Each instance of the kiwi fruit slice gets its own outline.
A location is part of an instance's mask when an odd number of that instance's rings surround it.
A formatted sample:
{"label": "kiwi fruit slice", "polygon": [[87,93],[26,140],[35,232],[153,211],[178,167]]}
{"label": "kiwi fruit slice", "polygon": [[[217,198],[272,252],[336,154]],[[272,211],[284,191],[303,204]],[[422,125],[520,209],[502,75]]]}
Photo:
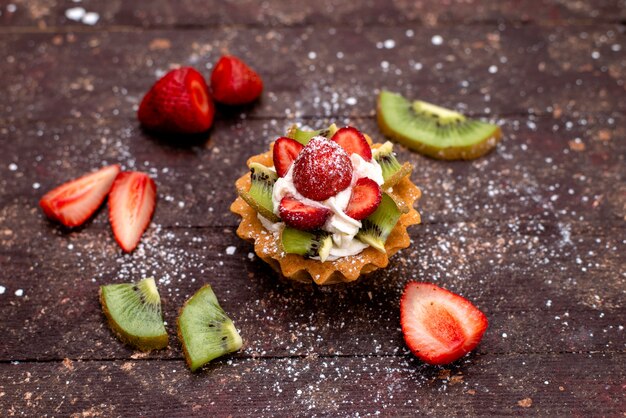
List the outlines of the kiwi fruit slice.
{"label": "kiwi fruit slice", "polygon": [[316,136],[322,136],[330,139],[338,130],[337,126],[333,123],[328,127],[324,129],[309,131],[311,130],[302,130],[295,124],[290,127],[287,132],[287,137],[293,139],[306,146],[310,140],[312,138]]}
{"label": "kiwi fruit slice", "polygon": [[410,174],[413,168],[411,164],[407,162],[402,165],[399,163],[393,151],[393,145],[391,142],[387,141],[380,147],[372,151],[373,159],[381,166],[384,182],[381,188],[385,190],[396,185],[402,178]]}
{"label": "kiwi fruit slice", "polygon": [[133,347],[142,351],[166,348],[168,344],[168,337],[163,321],[160,298],[154,278],[146,278],[135,284],[130,283],[105,285],[100,287],[100,300],[104,313],[108,320],[109,326],[119,339]]}
{"label": "kiwi fruit slice", "polygon": [[384,192],[380,204],[374,213],[362,221],[362,226],[356,236],[356,238],[369,245],[381,252],[385,253],[385,243],[389,235],[395,226],[401,215],[401,212],[392,198]]}
{"label": "kiwi fruit slice", "polygon": [[251,180],[251,188],[247,191],[239,189],[238,194],[254,209],[264,217],[272,222],[276,222],[280,221],[279,217],[273,213],[272,193],[274,184],[278,178],[277,173],[271,169],[261,164],[254,162],[250,164]]}
{"label": "kiwi fruit slice", "polygon": [[283,249],[286,253],[302,255],[309,258],[319,256],[322,263],[328,258],[332,244],[332,237],[328,232],[320,230],[311,232],[304,231],[289,227],[285,227],[282,232],[281,237],[281,242]]}
{"label": "kiwi fruit slice", "polygon": [[181,342],[187,364],[192,372],[216,358],[239,350],[242,346],[242,340],[233,323],[220,306],[216,297],[210,285],[205,285],[196,292],[184,305],[177,320],[179,338]]}
{"label": "kiwi fruit slice", "polygon": [[446,160],[473,159],[480,157],[493,149],[501,138],[501,130],[499,126],[466,117],[460,113],[421,101],[410,102],[401,95],[384,90],[378,95],[377,110],[377,118],[380,129],[387,136],[418,152],[433,158]]}

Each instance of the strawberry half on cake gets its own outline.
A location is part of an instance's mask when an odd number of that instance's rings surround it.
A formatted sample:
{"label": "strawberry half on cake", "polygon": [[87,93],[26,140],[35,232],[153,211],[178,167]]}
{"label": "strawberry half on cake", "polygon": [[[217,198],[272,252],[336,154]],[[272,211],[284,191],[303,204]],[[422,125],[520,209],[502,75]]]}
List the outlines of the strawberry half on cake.
{"label": "strawberry half on cake", "polygon": [[387,266],[390,257],[401,249],[409,246],[410,240],[405,228],[420,222],[419,213],[412,207],[420,195],[420,190],[410,182],[411,164],[398,162],[390,142],[372,145],[371,139],[355,128],[349,126],[338,129],[334,124],[327,128],[315,131],[302,130],[295,126],[272,144],[270,151],[250,158],[248,164],[251,171],[235,182],[239,196],[231,206],[231,211],[243,217],[237,232],[241,238],[254,242],[256,254],[284,276],[299,281],[329,284],[356,280],[361,275]]}

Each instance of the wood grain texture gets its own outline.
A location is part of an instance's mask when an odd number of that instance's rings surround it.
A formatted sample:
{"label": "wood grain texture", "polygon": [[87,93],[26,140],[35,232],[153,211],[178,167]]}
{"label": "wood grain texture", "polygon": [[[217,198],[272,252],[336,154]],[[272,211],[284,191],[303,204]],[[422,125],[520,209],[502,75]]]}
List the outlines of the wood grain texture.
{"label": "wood grain texture", "polygon": [[[21,230],[31,238],[25,245],[5,245],[2,257],[10,287],[0,306],[8,337],[0,351],[0,360],[36,360],[126,358],[133,352],[117,342],[106,327],[97,298],[98,285],[114,282],[128,282],[150,274],[161,280],[160,287],[168,329],[173,334],[178,309],[203,283],[210,283],[247,342],[241,356],[333,355],[408,354],[399,331],[398,299],[407,280],[434,281],[470,299],[486,313],[491,324],[478,353],[620,352],[626,341],[623,330],[625,278],[614,275],[625,264],[624,226],[611,227],[574,224],[566,241],[560,228],[538,222],[500,223],[483,221],[479,223],[439,224],[413,228],[414,246],[398,254],[387,269],[357,281],[354,285],[320,288],[281,282],[267,265],[251,255],[252,246],[236,238],[233,228],[171,228],[152,226],[135,254],[122,256],[108,229],[95,226],[63,237],[36,224],[35,231]],[[159,358],[181,358],[179,343],[171,338],[169,350],[155,354]],[[25,296],[12,295],[19,285]],[[232,256],[225,252],[229,246],[236,248]]]}
{"label": "wood grain texture", "polygon": [[219,360],[196,375],[189,373],[179,361],[150,361],[133,359],[112,361],[71,361],[39,363],[0,364],[0,399],[7,413],[34,415],[46,410],[51,415],[123,416],[154,415],[173,417],[194,416],[272,416],[355,415],[355,410],[364,415],[472,415],[619,416],[623,409],[624,354],[579,354],[473,356],[460,364],[447,368],[426,367],[413,358],[391,357],[301,357],[278,359]]}
{"label": "wood grain texture", "polygon": [[573,23],[605,21],[618,23],[626,17],[626,3],[622,0],[579,0],[574,2],[554,0],[506,0],[495,2],[483,2],[475,0],[455,0],[443,2],[432,0],[409,1],[405,0],[371,0],[355,2],[345,2],[334,0],[324,0],[312,2],[306,0],[257,2],[253,0],[184,0],[173,2],[162,0],[151,1],[141,0],[130,2],[119,0],[101,2],[94,0],[84,0],[77,4],[71,0],[39,0],[35,1],[15,0],[16,10],[0,16],[0,22],[17,27],[36,27],[42,29],[53,27],[90,27],[67,17],[66,10],[81,6],[85,11],[98,13],[99,17],[96,27],[133,26],[144,28],[165,27],[187,28],[233,25],[258,26],[315,26],[348,24],[354,26],[391,26],[399,24],[428,25],[471,24],[501,22],[517,22],[553,25]]}
{"label": "wood grain texture", "polygon": [[[36,207],[38,200],[48,189],[107,163],[119,163],[127,169],[137,169],[149,172],[156,179],[160,198],[154,220],[162,226],[237,226],[237,218],[227,209],[236,196],[234,181],[248,170],[245,164],[249,156],[261,153],[296,120],[219,120],[208,135],[192,147],[181,146],[182,140],[161,141],[141,132],[131,110],[127,117],[109,118],[87,115],[58,122],[53,119],[13,122],[5,129],[3,152],[6,163],[0,166],[0,195],[4,202],[4,221],[9,229],[44,220]],[[395,144],[400,160],[409,161],[416,167],[411,178],[423,190],[424,198],[419,201],[424,223],[467,222],[495,219],[503,221],[540,220],[556,225],[560,223],[591,222],[623,223],[626,218],[626,163],[625,118],[600,115],[578,118],[575,125],[570,118],[509,118],[501,120],[505,136],[495,152],[476,161],[444,163],[423,157]],[[305,119],[300,122],[318,127],[333,121],[353,124],[379,141],[385,141],[372,118]],[[98,224],[106,224],[106,215],[93,220]],[[10,162],[19,167],[11,172]]]}
{"label": "wood grain texture", "polygon": [[[462,415],[619,416],[624,413],[626,286],[626,125],[624,1],[586,1],[532,0],[492,2],[460,1],[270,2],[234,1],[124,1],[18,0],[0,6],[0,333],[0,409],[2,415],[53,416],[159,416]],[[501,123],[505,137],[494,153],[475,161],[446,163],[425,158],[396,145],[399,159],[415,164],[412,179],[425,193],[419,204],[424,224],[411,229],[412,246],[394,257],[389,267],[349,285],[322,288],[281,281],[235,234],[238,219],[227,210],[235,196],[234,181],[246,171],[246,158],[262,152],[294,122],[320,128],[331,122],[352,124],[382,141],[374,118],[375,96],[383,87]],[[140,129],[134,116],[139,99],[160,74],[178,65],[193,65],[208,75],[212,64],[226,51],[242,57],[263,76],[266,88],[260,103],[242,109],[220,108],[212,131],[190,139],[153,137]],[[123,256],[111,234],[105,206],[84,227],[69,231],[46,221],[36,203],[45,190],[110,162],[147,172],[156,179],[159,197],[154,218],[137,251]],[[399,298],[408,280],[435,282],[472,300],[487,316],[491,325],[477,351],[447,367],[428,367],[414,358],[405,347],[399,327]],[[170,341],[168,348],[145,356],[124,346],[108,330],[97,300],[100,284],[137,280],[149,274],[158,279]],[[173,330],[179,306],[203,284],[209,282],[244,338],[244,349],[194,375],[187,372]],[[64,12],[75,6],[100,15],[94,27],[68,20]]]}
{"label": "wood grain texture", "polygon": [[[503,26],[448,26],[441,28],[417,28],[407,37],[406,27],[380,28],[374,31],[347,27],[314,29],[310,28],[247,29],[232,28],[182,31],[162,30],[139,32],[132,30],[90,33],[35,33],[3,35],[0,50],[9,71],[0,80],[0,91],[5,95],[0,110],[4,119],[39,120],[51,116],[63,119],[92,114],[106,118],[130,114],[145,92],[159,76],[174,66],[193,65],[209,76],[211,67],[223,53],[235,54],[250,64],[264,78],[266,91],[260,103],[245,112],[246,118],[328,118],[373,116],[377,91],[385,88],[472,114],[495,118],[507,116],[562,115],[578,120],[582,114],[623,114],[626,109],[625,81],[626,75],[626,54],[613,50],[615,44],[621,48],[622,32],[616,25],[590,25],[571,27]],[[394,42],[390,50],[384,46],[387,39]],[[433,43],[437,36],[442,37],[440,46]]]}

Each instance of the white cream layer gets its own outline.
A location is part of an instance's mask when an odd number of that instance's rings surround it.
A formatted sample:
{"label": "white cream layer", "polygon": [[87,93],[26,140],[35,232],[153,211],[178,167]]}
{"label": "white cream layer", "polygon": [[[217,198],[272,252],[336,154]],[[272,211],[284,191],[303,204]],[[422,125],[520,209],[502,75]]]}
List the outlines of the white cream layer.
{"label": "white cream layer", "polygon": [[[332,234],[333,243],[328,260],[333,260],[343,257],[358,254],[369,246],[355,238],[361,226],[361,222],[350,217],[344,213],[352,193],[352,188],[359,179],[365,177],[370,178],[380,185],[384,182],[380,165],[374,160],[366,161],[359,155],[355,153],[350,156],[353,169],[353,176],[350,186],[329,199],[322,201],[317,201],[306,198],[297,191],[293,182],[293,163],[285,177],[277,179],[274,186],[272,198],[274,213],[278,215],[280,202],[287,194],[307,205],[331,209],[332,214],[322,228]],[[285,225],[281,222],[275,224],[258,214],[259,219],[267,230],[274,233],[279,233]]]}

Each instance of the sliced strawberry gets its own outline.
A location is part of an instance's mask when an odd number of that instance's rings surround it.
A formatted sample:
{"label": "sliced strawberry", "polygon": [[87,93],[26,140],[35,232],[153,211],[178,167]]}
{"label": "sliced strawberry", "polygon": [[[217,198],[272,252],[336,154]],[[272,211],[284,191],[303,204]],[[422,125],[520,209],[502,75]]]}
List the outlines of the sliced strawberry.
{"label": "sliced strawberry", "polygon": [[318,201],[325,200],[350,186],[353,172],[351,161],[347,153],[337,144],[322,137],[313,137],[300,153],[294,164],[293,173],[294,185],[298,192],[307,198]]}
{"label": "sliced strawberry", "polygon": [[407,345],[414,354],[427,363],[436,365],[450,363],[460,358],[475,348],[480,341],[488,325],[488,321],[484,314],[465,298],[432,284],[425,283],[409,282],[406,286],[401,301],[401,327]]}
{"label": "sliced strawberry", "polygon": [[370,161],[372,157],[372,153],[371,148],[363,134],[359,131],[351,126],[347,126],[339,129],[333,136],[331,140],[339,144],[350,156],[354,153],[359,154],[365,161]]}
{"label": "sliced strawberry", "polygon": [[75,227],[80,225],[90,218],[101,205],[109,192],[114,181],[120,170],[119,165],[111,165],[94,172],[68,182],[54,189],[43,196],[39,203],[47,217],[57,221],[68,227]]}
{"label": "sliced strawberry", "polygon": [[353,187],[351,196],[348,204],[345,210],[346,214],[354,219],[359,220],[365,219],[373,213],[378,207],[382,198],[382,192],[380,186],[374,181],[368,178],[360,178]]}
{"label": "sliced strawberry", "polygon": [[252,102],[259,97],[263,89],[263,84],[260,76],[242,61],[234,56],[222,56],[216,64],[211,75],[211,87],[214,99],[218,102],[230,105],[240,105]]}
{"label": "sliced strawberry", "polygon": [[109,216],[115,239],[125,252],[130,252],[134,250],[139,242],[142,234],[148,226],[153,213],[156,201],[156,186],[154,182],[147,174],[139,172],[123,172],[118,175],[114,183],[109,196]]}
{"label": "sliced strawberry", "polygon": [[285,196],[281,201],[279,207],[279,213],[281,218],[287,225],[300,230],[313,230],[322,227],[331,214],[330,210],[326,208],[314,207],[306,205],[303,203],[290,196]]}
{"label": "sliced strawberry", "polygon": [[284,177],[287,173],[291,165],[301,151],[304,147],[303,145],[293,139],[285,137],[280,137],[275,141],[273,149],[273,160],[276,171],[279,177]]}
{"label": "sliced strawberry", "polygon": [[202,75],[190,66],[170,71],[155,83],[150,90],[144,97],[139,107],[138,114],[139,121],[145,128],[161,132],[171,133],[192,134],[206,131],[211,127],[215,111],[214,104],[210,96],[208,87]]}

